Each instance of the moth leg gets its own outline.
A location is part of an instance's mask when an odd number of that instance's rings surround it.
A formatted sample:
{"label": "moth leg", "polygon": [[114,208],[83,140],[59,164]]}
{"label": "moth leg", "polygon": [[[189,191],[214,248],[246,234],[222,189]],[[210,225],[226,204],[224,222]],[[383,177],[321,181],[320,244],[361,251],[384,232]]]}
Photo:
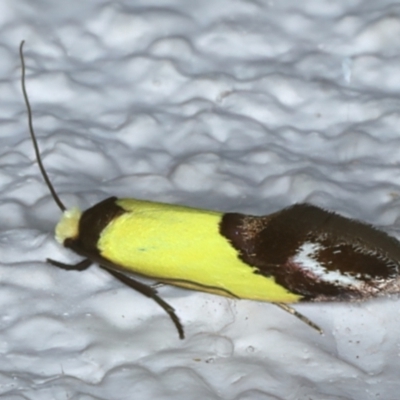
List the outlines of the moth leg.
{"label": "moth leg", "polygon": [[[240,299],[240,297],[236,295],[232,292],[227,289],[217,286],[207,285],[192,281],[183,279],[166,279],[162,282],[157,282],[151,287],[159,287],[165,284],[171,284],[177,286],[178,283],[188,284],[187,289],[207,292],[211,293],[215,293],[220,292],[221,296],[231,297],[233,298]],[[186,287],[183,284],[182,287]]]}
{"label": "moth leg", "polygon": [[79,271],[83,271],[87,269],[92,263],[92,261],[88,259],[84,259],[76,264],[67,264],[59,262],[55,260],[50,259],[46,259],[46,263],[47,262],[52,265],[62,269],[72,271],[70,270]]}
{"label": "moth leg", "polygon": [[106,266],[100,265],[103,269],[107,270],[107,271],[121,282],[149,298],[152,298],[158,305],[162,307],[169,316],[173,322],[178,331],[180,339],[184,339],[184,332],[183,327],[178,317],[175,312],[174,308],[157,295],[157,291],[152,287],[139,282],[134,279],[114,270],[109,269]]}
{"label": "moth leg", "polygon": [[274,304],[282,309],[287,312],[301,320],[301,321],[305,323],[316,330],[322,335],[323,334],[323,330],[309,319],[307,317],[300,313],[292,307],[287,304],[283,303],[272,303]]}

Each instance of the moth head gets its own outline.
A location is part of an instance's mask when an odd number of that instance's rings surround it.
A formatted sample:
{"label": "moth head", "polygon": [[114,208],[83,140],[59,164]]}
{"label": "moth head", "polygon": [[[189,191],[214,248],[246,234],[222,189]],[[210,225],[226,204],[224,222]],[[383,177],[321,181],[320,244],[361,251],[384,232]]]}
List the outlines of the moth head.
{"label": "moth head", "polygon": [[74,207],[74,208],[64,211],[62,216],[56,227],[55,231],[55,235],[56,239],[60,244],[64,244],[66,239],[76,239],[79,235],[79,223],[81,218],[82,212],[78,208]]}

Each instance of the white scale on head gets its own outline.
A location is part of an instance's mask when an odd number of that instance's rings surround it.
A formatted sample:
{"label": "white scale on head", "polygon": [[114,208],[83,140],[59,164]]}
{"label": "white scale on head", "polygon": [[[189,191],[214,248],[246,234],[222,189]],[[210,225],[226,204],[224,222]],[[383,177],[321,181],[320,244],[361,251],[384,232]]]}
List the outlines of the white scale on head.
{"label": "white scale on head", "polygon": [[79,234],[79,222],[82,212],[77,208],[75,207],[68,210],[64,211],[62,216],[56,227],[55,231],[55,235],[56,239],[60,244],[64,244],[65,239],[70,239],[77,238]]}
{"label": "white scale on head", "polygon": [[328,271],[325,266],[318,262],[317,258],[318,252],[325,249],[320,243],[304,242],[292,259],[293,262],[300,265],[302,269],[310,272],[322,281],[339,284],[341,286],[357,286],[363,283],[350,275],[344,275],[339,271]]}

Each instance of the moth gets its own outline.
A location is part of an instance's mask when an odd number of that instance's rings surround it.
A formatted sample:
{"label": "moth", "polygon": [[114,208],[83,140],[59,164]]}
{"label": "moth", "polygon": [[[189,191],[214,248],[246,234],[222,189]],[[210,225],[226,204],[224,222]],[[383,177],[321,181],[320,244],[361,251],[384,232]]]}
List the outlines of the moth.
{"label": "moth", "polygon": [[22,71],[21,86],[28,114],[28,123],[38,165],[53,198],[63,214],[56,228],[56,238],[59,243],[83,257],[82,261],[75,265],[69,265],[48,259],[51,264],[64,269],[81,271],[96,263],[124,283],[158,303],[170,316],[178,331],[180,339],[184,337],[183,327],[174,309],[159,296],[155,287],[146,285],[133,278],[130,274],[151,278],[158,282],[234,298],[271,302],[290,312],[320,331],[319,327],[290,307],[289,303],[362,300],[399,291],[400,244],[396,239],[368,224],[344,217],[310,204],[296,204],[272,214],[261,216],[219,212],[156,202],[110,197],[82,212],[76,208],[67,209],[55,191],[42,162],[32,123],[32,113],[25,85],[24,41],[20,43],[20,53]]}

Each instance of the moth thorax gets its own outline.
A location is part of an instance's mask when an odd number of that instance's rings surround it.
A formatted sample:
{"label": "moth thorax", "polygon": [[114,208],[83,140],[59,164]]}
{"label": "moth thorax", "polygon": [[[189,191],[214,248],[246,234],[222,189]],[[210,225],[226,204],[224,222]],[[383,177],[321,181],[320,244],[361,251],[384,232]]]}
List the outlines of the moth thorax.
{"label": "moth thorax", "polygon": [[64,212],[59,222],[56,227],[55,231],[55,235],[56,239],[60,244],[64,244],[66,239],[73,239],[78,237],[79,233],[79,223],[82,213],[78,208],[73,208]]}

